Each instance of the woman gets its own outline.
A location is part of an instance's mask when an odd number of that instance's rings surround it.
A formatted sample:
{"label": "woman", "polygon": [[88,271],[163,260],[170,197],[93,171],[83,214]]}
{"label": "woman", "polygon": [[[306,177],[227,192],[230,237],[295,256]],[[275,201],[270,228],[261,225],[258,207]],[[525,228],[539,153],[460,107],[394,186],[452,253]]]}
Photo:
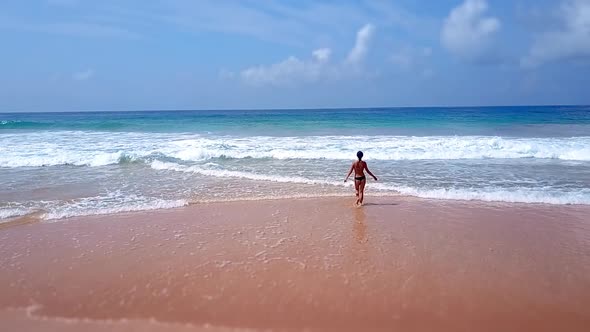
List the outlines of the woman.
{"label": "woman", "polygon": [[366,182],[366,178],[364,172],[365,169],[368,174],[372,176],[376,182],[377,179],[371,172],[368,167],[366,162],[362,161],[363,153],[362,151],[358,151],[357,154],[358,161],[354,161],[347,176],[343,182],[346,182],[354,170],[355,174],[355,186],[356,194],[357,198],[356,205],[362,205],[364,197],[364,190]]}

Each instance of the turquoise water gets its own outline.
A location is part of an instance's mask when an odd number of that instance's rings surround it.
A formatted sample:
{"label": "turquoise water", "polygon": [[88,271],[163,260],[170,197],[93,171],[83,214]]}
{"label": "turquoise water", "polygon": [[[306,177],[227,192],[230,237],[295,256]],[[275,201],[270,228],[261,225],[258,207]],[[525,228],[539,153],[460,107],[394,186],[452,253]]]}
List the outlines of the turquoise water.
{"label": "turquoise water", "polygon": [[[556,126],[557,130],[542,135],[577,136],[588,134],[588,128],[576,128],[590,125],[590,107],[582,106],[545,106],[541,107],[496,107],[474,108],[398,108],[352,109],[298,110],[194,111],[83,112],[61,113],[0,113],[0,130],[14,129],[29,130],[80,130],[97,131],[180,132],[229,134],[242,133],[246,135],[266,133],[274,135],[345,133],[380,133],[447,134],[451,135],[476,134],[510,134],[518,136],[522,135],[522,126]],[[560,125],[570,125],[571,132],[562,129]],[[530,134],[535,134],[534,128]]]}
{"label": "turquoise water", "polygon": [[71,216],[175,207],[197,202],[278,197],[310,197],[332,195],[351,195],[351,185],[342,181],[357,150],[363,150],[370,166],[380,181],[367,183],[368,195],[396,196],[400,194],[429,198],[553,204],[590,204],[590,107],[584,106],[525,107],[331,109],[325,110],[175,111],[38,113],[0,113],[0,220],[38,211],[46,220]]}

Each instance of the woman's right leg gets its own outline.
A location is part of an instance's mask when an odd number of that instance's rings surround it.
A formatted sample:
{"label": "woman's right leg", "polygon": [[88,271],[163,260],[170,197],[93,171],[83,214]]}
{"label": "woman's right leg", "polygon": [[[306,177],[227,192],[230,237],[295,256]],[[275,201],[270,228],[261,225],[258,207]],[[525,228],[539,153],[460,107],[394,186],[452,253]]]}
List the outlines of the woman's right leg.
{"label": "woman's right leg", "polygon": [[364,180],[358,182],[360,182],[359,187],[359,200],[356,202],[359,202],[362,206],[363,202],[364,196],[364,191],[366,183],[366,179]]}

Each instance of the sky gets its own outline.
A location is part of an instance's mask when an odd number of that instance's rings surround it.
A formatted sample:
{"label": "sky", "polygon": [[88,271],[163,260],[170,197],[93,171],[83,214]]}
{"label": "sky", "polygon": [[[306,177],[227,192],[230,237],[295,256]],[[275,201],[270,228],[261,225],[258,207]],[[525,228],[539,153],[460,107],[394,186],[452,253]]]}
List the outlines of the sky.
{"label": "sky", "polygon": [[434,1],[388,0],[292,1],[266,0],[179,0],[157,1],[131,0],[3,0],[0,5],[0,112],[39,111],[211,109],[451,106],[590,104],[590,0],[442,0]]}

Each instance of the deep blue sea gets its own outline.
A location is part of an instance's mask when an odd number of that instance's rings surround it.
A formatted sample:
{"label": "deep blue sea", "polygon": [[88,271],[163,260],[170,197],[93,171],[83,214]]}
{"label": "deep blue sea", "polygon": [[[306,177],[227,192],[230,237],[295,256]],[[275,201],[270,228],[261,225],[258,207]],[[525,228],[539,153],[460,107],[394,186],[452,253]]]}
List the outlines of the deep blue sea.
{"label": "deep blue sea", "polygon": [[590,204],[590,106],[532,106],[528,107],[392,108],[362,109],[181,111],[30,113],[0,113],[0,220],[35,213],[48,220],[73,216],[176,207],[192,203],[227,200],[352,195],[351,183],[342,182],[358,150],[362,150],[370,168],[379,178],[378,182],[367,182],[367,195],[393,196],[402,194],[433,199],[469,200],[555,204]]}

